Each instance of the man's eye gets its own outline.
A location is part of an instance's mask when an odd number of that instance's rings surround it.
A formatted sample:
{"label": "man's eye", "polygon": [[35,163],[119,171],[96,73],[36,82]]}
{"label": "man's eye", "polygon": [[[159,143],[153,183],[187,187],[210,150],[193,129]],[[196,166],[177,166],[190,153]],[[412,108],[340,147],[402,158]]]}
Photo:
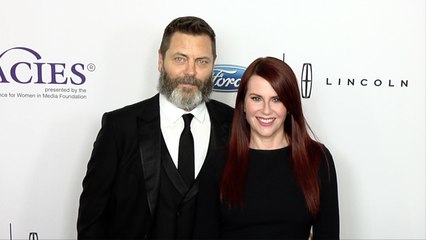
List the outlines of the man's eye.
{"label": "man's eye", "polygon": [[206,59],[202,59],[198,60],[198,63],[202,65],[210,64],[208,63],[210,62]]}
{"label": "man's eye", "polygon": [[175,57],[175,61],[178,62],[183,62],[186,60],[182,57]]}

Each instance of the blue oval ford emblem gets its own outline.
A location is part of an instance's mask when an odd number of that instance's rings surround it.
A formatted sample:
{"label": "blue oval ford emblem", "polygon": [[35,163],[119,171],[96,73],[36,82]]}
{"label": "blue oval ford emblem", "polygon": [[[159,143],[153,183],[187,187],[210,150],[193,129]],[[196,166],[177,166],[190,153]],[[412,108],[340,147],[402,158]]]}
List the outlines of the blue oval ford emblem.
{"label": "blue oval ford emblem", "polygon": [[213,71],[213,91],[220,92],[236,92],[238,88],[243,74],[246,69],[245,67],[234,65],[222,64],[218,64],[220,65],[215,65]]}

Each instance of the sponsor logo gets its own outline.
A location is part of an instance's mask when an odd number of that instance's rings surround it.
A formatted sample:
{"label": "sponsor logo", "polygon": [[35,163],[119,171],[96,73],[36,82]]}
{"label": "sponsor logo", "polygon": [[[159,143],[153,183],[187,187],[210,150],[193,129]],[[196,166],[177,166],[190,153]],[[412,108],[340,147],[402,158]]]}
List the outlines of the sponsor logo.
{"label": "sponsor logo", "polygon": [[310,63],[304,63],[302,68],[301,81],[301,92],[302,98],[310,98],[312,90],[312,79],[313,81],[312,74],[312,64]]}
{"label": "sponsor logo", "polygon": [[409,80],[398,80],[397,81],[390,79],[384,80],[380,79],[354,78],[341,78],[333,79],[326,77],[325,81],[327,86],[340,86],[357,87],[355,86],[364,87],[372,86],[377,87],[408,87]]}
{"label": "sponsor logo", "polygon": [[[334,78],[325,77],[324,84],[328,87],[334,86],[335,87],[387,87],[391,88],[400,87],[408,87],[409,80],[394,80],[390,79],[384,80],[377,78],[372,79],[362,78]],[[301,76],[300,78],[301,94],[302,98],[306,98],[307,99],[311,98],[312,91],[313,85],[313,76],[312,63],[303,63]],[[283,61],[285,61],[285,53],[283,53]]]}
{"label": "sponsor logo", "polygon": [[[55,85],[83,85],[86,81],[86,71],[94,71],[96,65],[92,64],[75,63],[53,62],[43,61],[41,54],[32,49],[24,47],[15,47],[6,50],[0,53],[0,84],[9,84],[13,83],[18,84],[47,84],[52,86]],[[13,54],[19,56],[19,60],[3,61],[6,57],[13,59],[17,59]],[[23,60],[22,52],[29,56],[29,60]],[[19,54],[18,51],[22,51]]]}
{"label": "sponsor logo", "polygon": [[213,75],[213,91],[220,92],[236,92],[238,88],[243,74],[246,69],[246,67],[239,66],[235,65],[223,64],[219,64],[214,66]]}
{"label": "sponsor logo", "polygon": [[[330,87],[351,87],[365,88],[372,87],[381,88],[385,87],[390,88],[407,88],[410,82],[406,79],[398,80],[387,79],[385,80],[377,78],[370,79],[364,78],[356,78],[352,77],[344,78],[335,78],[325,77],[323,82],[325,86]],[[302,69],[300,84],[301,88],[301,92],[302,98],[311,98],[312,90],[313,86],[313,82],[312,63],[304,63]],[[316,79],[315,82],[319,82]]]}

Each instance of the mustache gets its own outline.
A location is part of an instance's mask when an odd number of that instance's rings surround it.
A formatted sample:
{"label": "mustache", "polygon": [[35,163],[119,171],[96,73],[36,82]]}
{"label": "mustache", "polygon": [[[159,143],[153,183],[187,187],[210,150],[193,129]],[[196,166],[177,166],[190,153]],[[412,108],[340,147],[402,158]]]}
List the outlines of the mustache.
{"label": "mustache", "polygon": [[200,80],[194,77],[183,77],[175,79],[175,81],[176,85],[181,84],[189,84],[197,86],[199,88],[201,88],[203,85],[203,81]]}

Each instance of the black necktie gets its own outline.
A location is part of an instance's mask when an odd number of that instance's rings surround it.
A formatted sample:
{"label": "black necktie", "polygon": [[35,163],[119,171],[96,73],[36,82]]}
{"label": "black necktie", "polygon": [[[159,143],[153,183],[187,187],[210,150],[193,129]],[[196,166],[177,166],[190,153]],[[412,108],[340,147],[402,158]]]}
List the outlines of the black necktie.
{"label": "black necktie", "polygon": [[190,125],[193,115],[191,114],[185,114],[181,117],[183,117],[185,126],[180,137],[179,146],[178,165],[178,169],[183,179],[189,188],[191,186],[194,179],[194,142],[192,134],[190,130]]}

